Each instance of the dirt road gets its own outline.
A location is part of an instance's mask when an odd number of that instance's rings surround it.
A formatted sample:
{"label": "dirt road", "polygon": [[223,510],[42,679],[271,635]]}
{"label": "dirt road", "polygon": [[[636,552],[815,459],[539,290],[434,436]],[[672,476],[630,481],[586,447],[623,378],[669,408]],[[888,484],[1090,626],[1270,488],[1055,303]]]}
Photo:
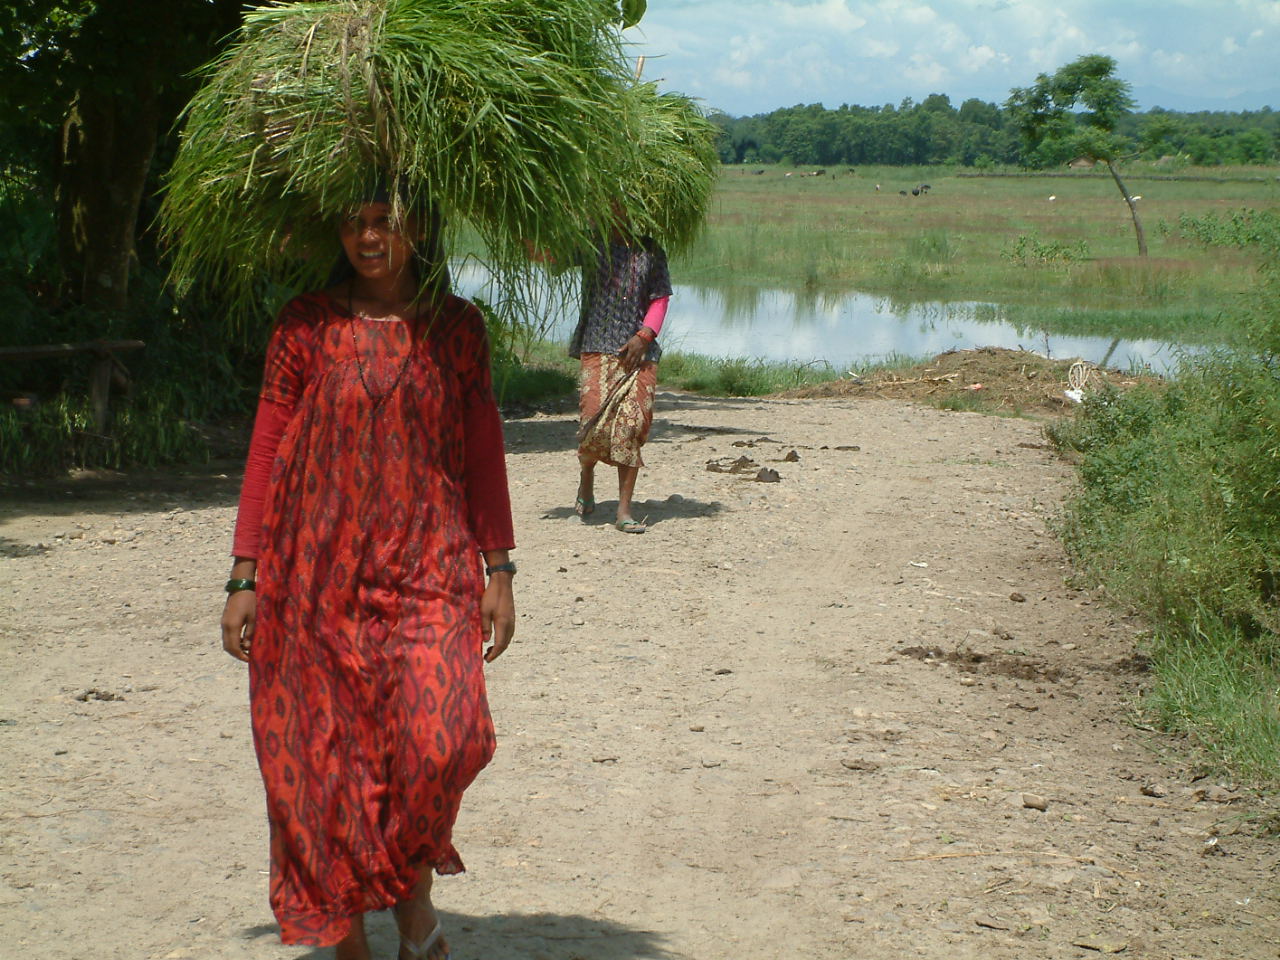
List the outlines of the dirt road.
{"label": "dirt road", "polygon": [[[1144,665],[1133,649],[1140,625],[1069,584],[1070,571],[1047,526],[1072,476],[1030,423],[871,399],[724,401],[663,394],[638,493],[651,532],[627,537],[608,526],[609,497],[589,524],[573,518],[573,424],[567,415],[541,415],[507,424],[519,551],[517,644],[488,670],[500,752],[467,796],[455,840],[470,873],[440,881],[438,898],[459,960],[761,960],[790,956],[830,960],[1125,957],[1221,960],[1280,956],[1275,842],[1254,838],[1244,817],[1258,807],[1230,785],[1193,777],[1170,742],[1127,722]],[[0,710],[0,957],[10,960],[323,957],[327,953],[279,946],[267,905],[265,818],[249,736],[244,668],[221,652],[216,631],[238,475],[214,470],[153,480],[78,482],[12,496],[0,506],[0,635],[6,667]],[[371,924],[380,956],[393,957],[393,926],[385,915]],[[759,467],[777,471],[778,483],[753,480]]]}

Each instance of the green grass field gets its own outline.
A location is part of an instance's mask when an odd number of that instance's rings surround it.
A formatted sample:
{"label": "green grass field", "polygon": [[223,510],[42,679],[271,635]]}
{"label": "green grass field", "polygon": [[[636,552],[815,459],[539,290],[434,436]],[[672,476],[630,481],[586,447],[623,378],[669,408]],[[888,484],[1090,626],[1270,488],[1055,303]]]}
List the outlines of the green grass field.
{"label": "green grass field", "polygon": [[[1280,209],[1280,169],[1224,168],[1179,171],[1177,180],[1158,168],[1135,165],[1121,170],[1131,193],[1137,196],[1150,254],[1140,259],[1128,209],[1110,176],[1091,172],[1066,176],[986,175],[962,168],[830,168],[824,176],[806,176],[804,167],[724,167],[705,232],[692,250],[672,263],[677,282],[729,286],[752,285],[837,291],[854,289],[902,300],[976,300],[1001,304],[1012,323],[1063,333],[1175,339],[1193,344],[1230,341],[1233,331],[1219,319],[1255,281],[1255,259],[1239,250],[1205,247],[1182,236],[1178,218],[1242,209]],[[910,189],[928,182],[928,194],[911,196]]]}

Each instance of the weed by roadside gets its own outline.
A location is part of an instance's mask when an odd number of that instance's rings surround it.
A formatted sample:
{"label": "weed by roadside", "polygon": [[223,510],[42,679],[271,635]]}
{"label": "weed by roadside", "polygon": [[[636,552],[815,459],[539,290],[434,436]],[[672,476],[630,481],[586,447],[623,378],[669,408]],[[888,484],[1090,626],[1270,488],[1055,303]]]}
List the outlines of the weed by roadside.
{"label": "weed by roadside", "polygon": [[1080,453],[1080,490],[1064,511],[1060,533],[1078,568],[1118,600],[1137,609],[1153,626],[1150,649],[1156,681],[1145,705],[1164,728],[1193,736],[1209,760],[1258,781],[1280,781],[1280,433],[1280,366],[1276,259],[1280,244],[1268,249],[1257,237],[1280,238],[1273,221],[1236,217],[1195,224],[1211,242],[1259,244],[1268,258],[1251,301],[1241,305],[1237,321],[1248,337],[1243,348],[1188,358],[1167,390],[1102,391],[1087,399],[1079,416],[1050,426],[1046,433],[1057,446]]}

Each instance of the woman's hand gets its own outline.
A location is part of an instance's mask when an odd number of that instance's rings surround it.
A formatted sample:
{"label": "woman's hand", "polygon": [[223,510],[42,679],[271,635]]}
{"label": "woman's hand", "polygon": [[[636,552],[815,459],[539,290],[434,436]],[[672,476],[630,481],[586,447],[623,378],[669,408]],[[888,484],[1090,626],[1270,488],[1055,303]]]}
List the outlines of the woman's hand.
{"label": "woman's hand", "polygon": [[492,662],[508,648],[515,631],[515,609],[512,584],[513,576],[510,572],[493,572],[489,579],[481,600],[482,631],[485,641],[493,641],[484,655],[485,662]]}
{"label": "woman's hand", "polygon": [[618,354],[623,369],[628,373],[638,368],[643,361],[650,342],[637,333],[629,339]]}
{"label": "woman's hand", "polygon": [[250,658],[250,651],[256,616],[256,593],[252,590],[240,590],[228,595],[221,621],[222,638],[224,650],[237,659],[247,663]]}

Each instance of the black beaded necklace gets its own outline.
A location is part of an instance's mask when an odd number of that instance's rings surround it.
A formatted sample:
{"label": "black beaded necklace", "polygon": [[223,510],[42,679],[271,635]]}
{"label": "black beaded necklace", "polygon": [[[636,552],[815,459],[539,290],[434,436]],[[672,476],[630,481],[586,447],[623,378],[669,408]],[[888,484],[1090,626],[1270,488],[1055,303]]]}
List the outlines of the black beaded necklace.
{"label": "black beaded necklace", "polygon": [[355,329],[356,314],[353,308],[353,282],[348,283],[348,303],[349,325],[359,378],[366,393],[374,405],[372,410],[376,413],[381,405],[397,390],[411,360],[413,355],[413,340],[411,329],[409,348],[392,384],[387,390],[380,394],[375,394],[369,385],[365,373]]}

